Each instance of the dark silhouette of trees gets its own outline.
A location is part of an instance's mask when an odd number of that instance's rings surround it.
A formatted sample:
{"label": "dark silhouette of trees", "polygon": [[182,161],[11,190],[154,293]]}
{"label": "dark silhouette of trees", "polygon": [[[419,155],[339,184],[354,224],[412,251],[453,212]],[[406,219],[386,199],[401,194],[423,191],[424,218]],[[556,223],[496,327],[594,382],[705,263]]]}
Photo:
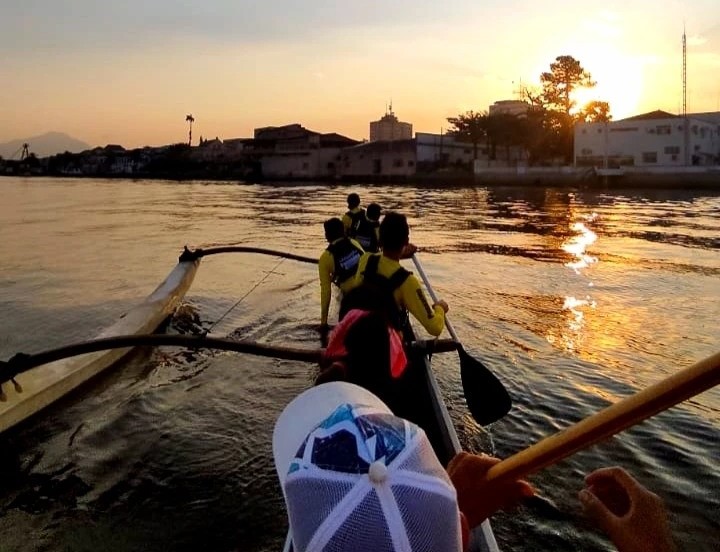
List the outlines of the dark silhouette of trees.
{"label": "dark silhouette of trees", "polygon": [[525,115],[496,114],[470,111],[447,119],[452,126],[448,133],[462,140],[472,143],[474,148],[474,158],[477,159],[478,144],[485,142],[489,161],[497,158],[497,148],[504,149],[504,158],[509,161],[512,148],[525,149],[530,165],[555,163],[562,158],[566,163],[572,161],[574,126],[577,122],[606,122],[611,119],[609,103],[597,100],[591,101],[577,111],[573,94],[576,90],[596,86],[590,73],[584,69],[579,61],[568,55],[558,56],[550,66],[550,70],[541,74],[541,86],[534,90],[526,87],[522,91],[522,98],[529,105]]}
{"label": "dark silhouette of trees", "polygon": [[609,122],[611,119],[609,102],[594,100],[585,105],[576,116],[576,120],[579,122]]}
{"label": "dark silhouette of trees", "polygon": [[542,95],[545,108],[560,111],[569,116],[577,103],[571,98],[573,91],[579,88],[592,88],[597,84],[592,79],[590,73],[583,68],[580,63],[571,56],[564,55],[556,58],[555,62],[551,63],[549,72],[543,72],[540,77],[543,90]]}
{"label": "dark silhouette of trees", "polygon": [[447,121],[452,125],[447,134],[455,137],[460,140],[472,143],[473,147],[473,157],[476,161],[478,157],[478,144],[487,139],[487,113],[475,112],[471,110],[456,117],[447,118]]}

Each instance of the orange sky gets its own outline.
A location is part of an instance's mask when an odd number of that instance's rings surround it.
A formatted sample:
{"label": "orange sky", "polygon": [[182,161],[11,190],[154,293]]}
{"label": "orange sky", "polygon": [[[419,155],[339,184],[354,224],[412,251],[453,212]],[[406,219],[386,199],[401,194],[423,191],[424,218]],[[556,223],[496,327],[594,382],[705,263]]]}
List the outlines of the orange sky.
{"label": "orange sky", "polygon": [[336,131],[358,139],[368,137],[368,122],[382,115],[390,98],[400,119],[413,123],[415,131],[439,132],[447,117],[469,109],[484,110],[495,100],[511,99],[519,85],[533,85],[557,55],[573,55],[590,72],[599,85],[587,98],[609,101],[614,119],[658,108],[677,113],[681,107],[681,40],[683,18],[688,30],[688,111],[720,111],[720,4],[715,0],[679,2],[607,2],[603,5],[580,6],[572,2],[489,1],[451,0],[441,3],[418,0],[347,2],[332,0],[256,2],[220,0],[182,3],[159,0],[151,3],[129,0],[120,5],[78,0],[68,3],[34,0],[2,9],[10,15],[0,20],[2,126],[0,142],[54,130],[65,132],[94,146],[117,142],[127,147],[171,143],[187,139],[186,113],[195,115],[195,136],[228,138],[250,136],[254,127],[298,122],[316,131]]}

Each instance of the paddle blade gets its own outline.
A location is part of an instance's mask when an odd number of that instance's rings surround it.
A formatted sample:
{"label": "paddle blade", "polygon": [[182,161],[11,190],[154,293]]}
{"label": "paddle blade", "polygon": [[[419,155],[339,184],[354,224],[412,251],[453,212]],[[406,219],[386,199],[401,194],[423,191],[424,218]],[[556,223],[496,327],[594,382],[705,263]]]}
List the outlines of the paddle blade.
{"label": "paddle blade", "polygon": [[459,344],[458,349],[461,366],[461,379],[468,408],[474,419],[481,425],[487,425],[500,419],[508,413],[512,405],[512,401],[505,387],[493,373],[481,362],[472,357]]}

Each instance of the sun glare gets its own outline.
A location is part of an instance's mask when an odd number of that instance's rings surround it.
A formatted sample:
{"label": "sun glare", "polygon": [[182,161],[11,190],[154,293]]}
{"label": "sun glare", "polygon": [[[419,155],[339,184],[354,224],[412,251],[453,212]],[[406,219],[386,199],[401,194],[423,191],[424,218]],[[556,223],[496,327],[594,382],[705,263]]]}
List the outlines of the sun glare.
{"label": "sun glare", "polygon": [[642,74],[642,65],[639,61],[619,56],[611,56],[604,57],[599,55],[585,61],[583,58],[583,65],[591,73],[593,80],[597,83],[595,87],[578,89],[573,93],[572,98],[576,103],[575,112],[579,111],[589,102],[594,100],[609,102],[612,119],[616,120],[637,114],[641,100],[643,89]]}

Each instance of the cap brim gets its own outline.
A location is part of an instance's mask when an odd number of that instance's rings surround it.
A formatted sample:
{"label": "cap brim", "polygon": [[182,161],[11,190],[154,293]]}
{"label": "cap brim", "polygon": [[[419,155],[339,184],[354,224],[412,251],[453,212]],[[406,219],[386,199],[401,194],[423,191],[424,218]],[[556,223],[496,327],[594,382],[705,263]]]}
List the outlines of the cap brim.
{"label": "cap brim", "polygon": [[345,382],[331,382],[310,388],[298,396],[286,406],[276,422],[273,435],[273,452],[276,469],[283,489],[290,464],[308,434],[322,422],[340,406],[345,403],[370,408],[382,413],[392,414],[389,408],[376,396],[362,387]]}

